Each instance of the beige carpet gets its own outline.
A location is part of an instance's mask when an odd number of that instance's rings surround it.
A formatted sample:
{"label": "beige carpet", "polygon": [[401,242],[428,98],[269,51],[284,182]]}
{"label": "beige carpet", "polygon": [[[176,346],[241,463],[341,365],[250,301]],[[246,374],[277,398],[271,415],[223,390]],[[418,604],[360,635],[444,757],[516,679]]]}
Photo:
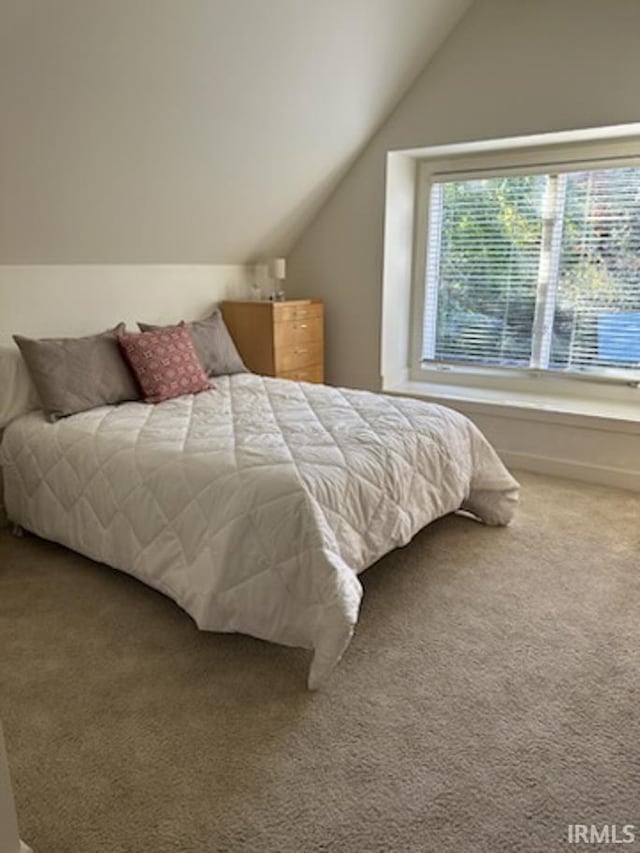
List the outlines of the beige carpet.
{"label": "beige carpet", "polygon": [[308,654],[242,637],[199,633],[189,618],[166,599],[128,577],[36,539],[0,535],[0,705],[14,777],[23,837],[40,853],[304,853],[308,851],[458,853],[565,850],[568,823],[640,823],[640,496],[526,475],[520,514],[509,529],[490,529],[458,516],[444,519],[422,532],[410,546],[387,557],[363,576],[366,592],[357,635],[326,690],[315,695],[305,691]]}

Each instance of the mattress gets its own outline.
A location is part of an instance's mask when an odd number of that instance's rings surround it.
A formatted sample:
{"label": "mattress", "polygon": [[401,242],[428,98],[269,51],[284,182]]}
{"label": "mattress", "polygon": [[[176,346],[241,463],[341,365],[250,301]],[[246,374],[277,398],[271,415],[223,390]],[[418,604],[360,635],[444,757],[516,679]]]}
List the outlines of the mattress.
{"label": "mattress", "polygon": [[477,428],[460,413],[416,400],[241,374],[216,378],[214,390],[153,405],[137,402],[99,408],[50,423],[38,411],[23,415],[7,426],[1,449],[8,517],[28,530],[130,574],[167,595],[192,616],[200,629],[245,633],[271,641],[314,650],[308,684],[313,690],[327,678],[347,647],[356,623],[363,590],[357,574],[395,547],[405,545],[426,523],[463,508],[492,526],[509,523],[517,500],[518,486]]}

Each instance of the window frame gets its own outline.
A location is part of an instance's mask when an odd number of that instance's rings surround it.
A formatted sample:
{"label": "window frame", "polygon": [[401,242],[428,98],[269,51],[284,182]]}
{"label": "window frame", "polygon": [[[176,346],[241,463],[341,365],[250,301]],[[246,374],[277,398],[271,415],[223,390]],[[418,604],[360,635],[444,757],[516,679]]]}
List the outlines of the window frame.
{"label": "window frame", "polygon": [[623,141],[550,144],[541,146],[444,157],[425,157],[418,159],[416,175],[413,248],[413,268],[411,292],[411,313],[409,331],[409,379],[413,381],[442,383],[474,388],[488,388],[515,393],[519,392],[560,393],[595,396],[606,392],[606,385],[640,387],[640,379],[636,376],[625,377],[619,370],[602,368],[596,372],[582,371],[569,372],[535,368],[520,368],[463,364],[437,361],[426,363],[422,361],[424,313],[427,290],[426,283],[427,271],[430,197],[432,184],[442,179],[469,180],[501,175],[544,174],[629,166],[640,167],[640,141]]}

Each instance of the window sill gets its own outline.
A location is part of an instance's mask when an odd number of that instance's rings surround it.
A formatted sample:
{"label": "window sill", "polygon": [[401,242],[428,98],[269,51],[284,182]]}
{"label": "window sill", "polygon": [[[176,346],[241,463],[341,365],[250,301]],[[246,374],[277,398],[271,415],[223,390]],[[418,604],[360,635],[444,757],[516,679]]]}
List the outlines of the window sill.
{"label": "window sill", "polygon": [[640,392],[637,403],[595,400],[578,396],[542,394],[528,391],[508,391],[489,388],[468,387],[419,381],[404,381],[385,386],[383,390],[387,394],[410,396],[463,409],[467,412],[549,423],[557,423],[607,431],[640,434]]}

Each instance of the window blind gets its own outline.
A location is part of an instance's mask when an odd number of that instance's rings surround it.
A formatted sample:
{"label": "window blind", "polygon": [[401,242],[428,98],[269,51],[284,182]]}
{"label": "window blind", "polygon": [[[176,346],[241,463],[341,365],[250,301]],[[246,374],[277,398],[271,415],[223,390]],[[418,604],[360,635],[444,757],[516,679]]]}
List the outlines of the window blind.
{"label": "window blind", "polygon": [[582,171],[494,175],[482,178],[434,181],[430,193],[422,360],[559,371],[606,373],[611,370],[640,375],[640,168],[633,166]]}

